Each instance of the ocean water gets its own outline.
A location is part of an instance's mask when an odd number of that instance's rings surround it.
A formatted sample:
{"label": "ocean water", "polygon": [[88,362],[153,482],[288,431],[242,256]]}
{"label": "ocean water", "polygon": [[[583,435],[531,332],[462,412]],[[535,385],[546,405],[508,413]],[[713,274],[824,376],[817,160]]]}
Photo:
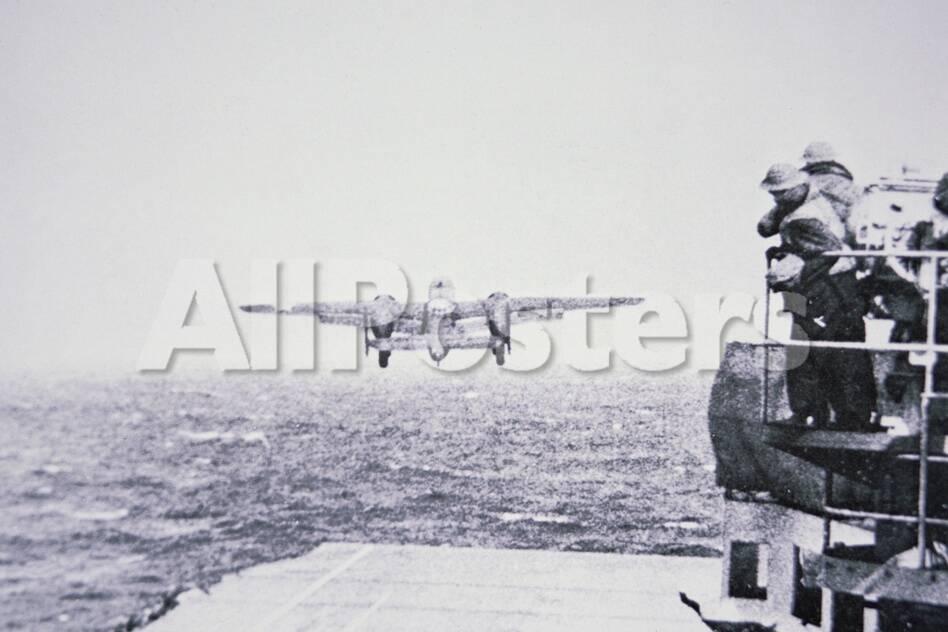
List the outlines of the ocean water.
{"label": "ocean water", "polygon": [[263,562],[299,555],[327,540],[714,556],[720,548],[720,491],[716,488],[705,416],[710,382],[694,377],[615,376],[509,377],[387,376],[383,374],[341,378],[294,376],[137,377],[117,380],[6,380],[0,388],[0,629],[47,630],[115,629],[158,608],[166,596],[186,586],[209,587],[224,574]]}

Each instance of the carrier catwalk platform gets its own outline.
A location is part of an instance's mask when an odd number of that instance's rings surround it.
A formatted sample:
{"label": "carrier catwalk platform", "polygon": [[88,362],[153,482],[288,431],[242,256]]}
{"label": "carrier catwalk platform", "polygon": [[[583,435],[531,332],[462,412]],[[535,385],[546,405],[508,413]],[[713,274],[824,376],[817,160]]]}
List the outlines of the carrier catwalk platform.
{"label": "carrier catwalk platform", "polygon": [[[859,210],[865,214],[859,232],[862,249],[827,255],[853,259],[869,280],[889,286],[880,292],[876,323],[895,323],[900,300],[913,296],[923,301],[924,334],[905,341],[892,334],[860,342],[730,344],[716,377],[709,408],[709,427],[717,463],[717,483],[726,490],[721,601],[701,606],[706,619],[720,630],[739,623],[773,627],[783,632],[817,626],[825,632],[931,632],[948,630],[948,397],[944,381],[948,343],[945,338],[948,280],[942,273],[948,250],[908,250],[901,240],[909,228],[930,215],[934,181],[907,178],[882,180],[867,189]],[[871,353],[878,394],[874,419],[858,430],[831,421],[826,427],[795,418],[787,403],[784,364],[800,344],[848,349],[847,353]]]}

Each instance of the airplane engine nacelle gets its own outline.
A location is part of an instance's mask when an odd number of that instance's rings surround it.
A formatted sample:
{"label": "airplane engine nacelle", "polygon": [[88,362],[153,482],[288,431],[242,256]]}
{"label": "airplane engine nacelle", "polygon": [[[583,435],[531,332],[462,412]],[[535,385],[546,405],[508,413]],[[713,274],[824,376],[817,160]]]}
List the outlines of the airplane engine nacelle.
{"label": "airplane engine nacelle", "polygon": [[488,296],[485,302],[487,320],[491,335],[499,337],[509,344],[510,333],[511,329],[511,313],[509,296],[503,292],[494,292]]}
{"label": "airplane engine nacelle", "polygon": [[387,325],[396,321],[403,311],[403,307],[392,295],[378,295],[373,300],[369,312],[371,320],[369,325],[377,327]]}
{"label": "airplane engine nacelle", "polygon": [[[394,332],[397,320],[403,312],[403,307],[392,295],[380,295],[375,297],[366,313],[366,318],[364,338],[365,342],[365,354],[368,355],[370,346],[375,346],[379,352],[378,359],[380,368],[386,368],[392,351],[388,340]],[[374,341],[369,340],[369,329],[375,337]],[[379,343],[373,345],[372,342]]]}

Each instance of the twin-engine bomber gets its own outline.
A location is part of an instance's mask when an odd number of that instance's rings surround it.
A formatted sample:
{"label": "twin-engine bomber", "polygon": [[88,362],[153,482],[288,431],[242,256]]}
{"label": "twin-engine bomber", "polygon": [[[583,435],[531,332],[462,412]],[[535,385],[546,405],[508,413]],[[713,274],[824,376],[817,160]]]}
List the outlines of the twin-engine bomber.
{"label": "twin-engine bomber", "polygon": [[244,312],[313,316],[323,323],[364,328],[366,355],[371,347],[377,349],[379,367],[386,368],[393,351],[426,349],[434,362],[440,363],[451,349],[490,349],[498,365],[504,365],[506,354],[511,352],[511,326],[523,322],[562,318],[565,311],[595,309],[639,304],[643,299],[638,297],[511,297],[502,292],[493,292],[485,300],[456,301],[454,284],[448,279],[436,279],[429,285],[429,296],[427,302],[403,305],[390,295],[381,295],[368,302],[334,302],[298,304],[287,310],[271,305],[244,305],[240,307]]}

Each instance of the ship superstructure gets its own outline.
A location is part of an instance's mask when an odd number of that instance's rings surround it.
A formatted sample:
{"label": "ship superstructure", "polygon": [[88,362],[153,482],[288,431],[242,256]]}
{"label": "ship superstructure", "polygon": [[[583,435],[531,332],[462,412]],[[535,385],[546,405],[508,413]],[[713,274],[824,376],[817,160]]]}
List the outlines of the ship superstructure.
{"label": "ship superstructure", "polygon": [[[861,260],[865,270],[870,262],[885,262],[887,271],[923,270],[916,281],[928,299],[925,340],[909,342],[869,341],[862,343],[817,342],[777,343],[766,337],[762,344],[731,343],[728,347],[711,394],[709,425],[717,459],[717,482],[725,489],[724,554],[720,604],[702,605],[703,618],[714,627],[728,629],[742,621],[750,629],[805,630],[888,632],[899,630],[948,630],[948,451],[946,432],[948,393],[935,390],[936,357],[948,353],[948,344],[936,338],[937,300],[931,300],[944,285],[938,274],[940,260],[948,261],[948,251],[909,251],[898,242],[918,213],[930,213],[932,180],[901,178],[880,180],[867,189],[859,238],[865,250],[829,253]],[[859,432],[810,427],[793,419],[786,400],[783,366],[798,345],[871,350],[880,394],[875,425]],[[887,378],[909,367],[904,390],[895,397],[885,387]]]}

